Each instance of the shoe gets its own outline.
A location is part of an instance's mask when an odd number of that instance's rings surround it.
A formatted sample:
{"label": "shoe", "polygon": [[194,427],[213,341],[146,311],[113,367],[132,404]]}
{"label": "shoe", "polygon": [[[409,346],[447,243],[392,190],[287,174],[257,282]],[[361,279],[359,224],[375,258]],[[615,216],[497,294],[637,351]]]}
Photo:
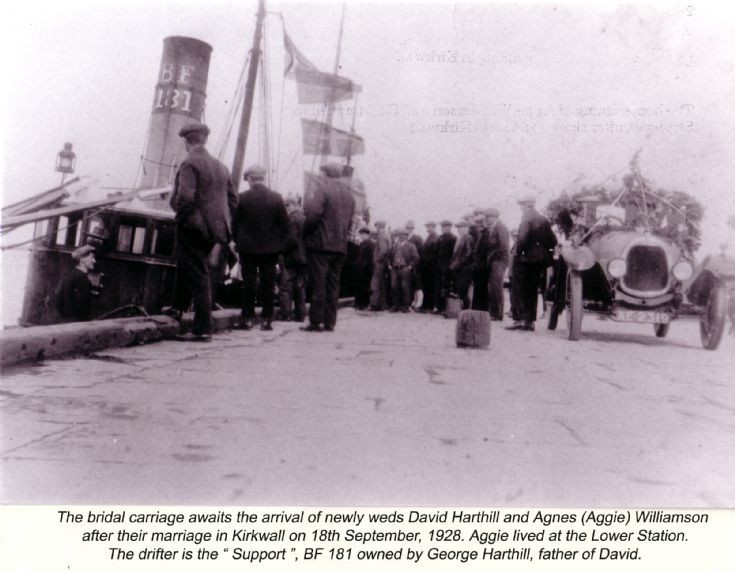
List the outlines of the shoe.
{"label": "shoe", "polygon": [[503,319],[502,317],[495,317],[491,316],[491,321],[496,321],[500,322],[504,320]]}
{"label": "shoe", "polygon": [[233,329],[240,330],[251,330],[252,328],[252,322],[250,319],[246,319],[241,321],[237,324],[233,326]]}
{"label": "shoe", "polygon": [[390,313],[394,313],[399,312],[399,308],[395,307],[393,307],[388,310]]}
{"label": "shoe", "polygon": [[185,334],[179,334],[174,338],[178,341],[201,342],[207,343],[212,341],[212,336],[209,334],[195,334],[190,332]]}
{"label": "shoe", "polygon": [[333,325],[324,325],[323,330],[323,331],[330,332],[334,331],[335,326]]}
{"label": "shoe", "polygon": [[260,327],[261,331],[272,331],[273,329],[272,325],[270,320],[264,320]]}
{"label": "shoe", "polygon": [[323,331],[320,325],[318,324],[309,323],[309,324],[303,327],[300,327],[300,330],[308,332],[319,332]]}
{"label": "shoe", "polygon": [[532,321],[527,321],[523,323],[523,326],[521,330],[528,331],[534,331],[535,329],[535,323]]}
{"label": "shoe", "polygon": [[384,311],[384,309],[376,306],[370,306],[369,310],[372,312],[379,312]]}
{"label": "shoe", "polygon": [[514,321],[512,325],[505,327],[506,330],[523,330],[525,326],[525,323],[521,321]]}
{"label": "shoe", "polygon": [[399,311],[402,313],[409,313],[410,311],[410,309],[408,308],[403,308]]}

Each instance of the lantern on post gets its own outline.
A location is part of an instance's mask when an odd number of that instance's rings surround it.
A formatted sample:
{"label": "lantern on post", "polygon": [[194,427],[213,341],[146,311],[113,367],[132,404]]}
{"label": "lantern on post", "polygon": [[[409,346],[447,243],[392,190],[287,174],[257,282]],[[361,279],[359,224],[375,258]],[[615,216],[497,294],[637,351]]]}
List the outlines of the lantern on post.
{"label": "lantern on post", "polygon": [[63,149],[58,152],[56,160],[56,171],[62,173],[61,185],[63,184],[67,174],[73,173],[75,169],[76,156],[72,149],[72,144],[67,141],[64,145]]}

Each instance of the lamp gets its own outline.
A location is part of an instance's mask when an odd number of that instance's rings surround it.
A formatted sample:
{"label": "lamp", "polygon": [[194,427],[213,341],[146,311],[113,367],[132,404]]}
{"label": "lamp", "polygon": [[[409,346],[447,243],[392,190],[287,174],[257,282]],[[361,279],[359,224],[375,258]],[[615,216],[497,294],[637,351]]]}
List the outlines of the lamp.
{"label": "lamp", "polygon": [[61,183],[63,184],[66,175],[74,172],[76,160],[76,156],[72,149],[72,144],[67,141],[64,145],[63,149],[58,152],[56,160],[56,166],[55,170],[62,173],[62,178]]}

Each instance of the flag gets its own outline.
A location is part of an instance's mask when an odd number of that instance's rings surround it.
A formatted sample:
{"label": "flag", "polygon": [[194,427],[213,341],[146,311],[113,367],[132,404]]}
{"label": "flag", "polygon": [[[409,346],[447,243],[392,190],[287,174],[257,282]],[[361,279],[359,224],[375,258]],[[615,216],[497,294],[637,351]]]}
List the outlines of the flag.
{"label": "flag", "polygon": [[308,154],[342,156],[351,156],[365,153],[365,146],[363,138],[345,131],[331,127],[325,123],[306,119],[302,119],[302,131],[303,153]]}
{"label": "flag", "polygon": [[359,91],[359,86],[355,85],[351,80],[337,75],[319,71],[317,67],[301,53],[284,30],[285,63],[284,76],[295,79],[297,84],[298,102],[302,104],[317,104],[338,102],[350,98],[354,92]]}

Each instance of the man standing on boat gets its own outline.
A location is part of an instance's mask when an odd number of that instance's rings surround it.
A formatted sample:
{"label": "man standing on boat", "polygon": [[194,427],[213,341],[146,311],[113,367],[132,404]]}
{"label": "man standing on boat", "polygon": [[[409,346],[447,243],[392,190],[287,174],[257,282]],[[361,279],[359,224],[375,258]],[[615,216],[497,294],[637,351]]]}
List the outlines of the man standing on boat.
{"label": "man standing on boat", "polygon": [[231,217],[237,202],[237,195],[228,170],[224,165],[209,154],[205,147],[210,130],[206,125],[197,122],[186,125],[180,129],[179,136],[184,138],[188,155],[177,172],[170,204],[176,214],[177,266],[172,312],[178,319],[193,300],[194,310],[194,320],[191,333],[178,335],[177,340],[211,342],[212,325],[211,321],[212,303],[208,259],[219,258],[221,249],[227,245],[231,238]]}
{"label": "man standing on boat", "polygon": [[240,193],[233,222],[233,229],[240,259],[245,290],[244,295],[240,328],[251,329],[252,321],[255,316],[256,284],[260,284],[258,296],[262,305],[261,321],[261,330],[272,330],[276,265],[289,231],[289,219],[284,202],[280,194],[271,190],[264,184],[266,171],[263,167],[256,165],[245,170],[244,177],[251,187],[247,191]]}
{"label": "man standing on boat", "polygon": [[94,268],[96,262],[94,253],[96,249],[90,245],[85,245],[75,249],[71,256],[76,265],[69,276],[64,280],[59,291],[58,308],[60,314],[68,321],[88,321],[92,319],[91,301],[93,293],[92,283],[89,278],[89,274]]}
{"label": "man standing on boat", "polygon": [[305,219],[303,233],[307,254],[308,274],[312,290],[309,314],[309,324],[302,330],[311,331],[332,331],[336,324],[341,270],[345,260],[348,240],[355,210],[355,201],[350,188],[339,180],[342,175],[342,166],[336,163],[327,163],[320,168],[325,175],[317,187],[306,195],[304,201],[304,209]]}

